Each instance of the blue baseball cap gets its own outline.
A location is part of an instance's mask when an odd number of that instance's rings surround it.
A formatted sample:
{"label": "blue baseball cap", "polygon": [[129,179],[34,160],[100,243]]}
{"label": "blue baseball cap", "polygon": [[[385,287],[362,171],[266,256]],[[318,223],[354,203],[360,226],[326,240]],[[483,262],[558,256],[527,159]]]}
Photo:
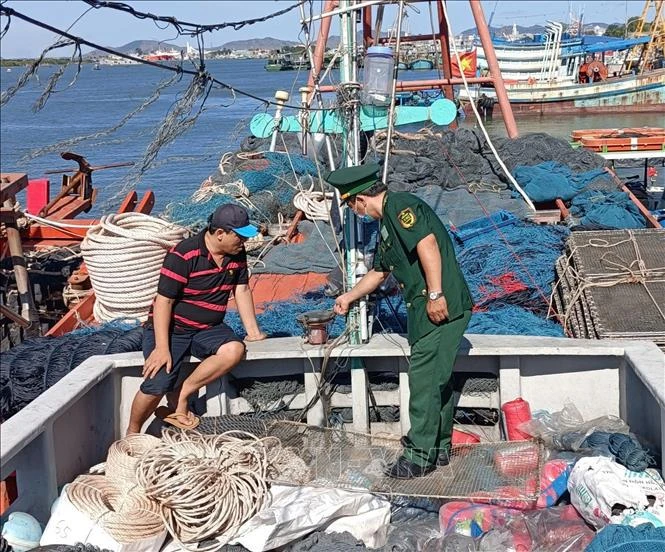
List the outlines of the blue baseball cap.
{"label": "blue baseball cap", "polygon": [[249,216],[247,210],[239,205],[231,204],[225,204],[218,207],[210,217],[210,224],[212,228],[220,228],[227,231],[231,230],[240,236],[246,238],[252,238],[259,234],[258,228],[249,222]]}

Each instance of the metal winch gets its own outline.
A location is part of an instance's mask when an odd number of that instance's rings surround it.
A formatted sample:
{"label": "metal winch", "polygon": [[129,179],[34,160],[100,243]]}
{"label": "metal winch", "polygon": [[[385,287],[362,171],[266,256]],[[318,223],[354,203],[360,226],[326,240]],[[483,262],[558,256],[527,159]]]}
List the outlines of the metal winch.
{"label": "metal winch", "polygon": [[305,341],[310,344],[315,345],[322,345],[328,342],[328,326],[335,316],[334,312],[330,310],[318,310],[303,313],[297,316],[297,321],[303,326],[305,334]]}

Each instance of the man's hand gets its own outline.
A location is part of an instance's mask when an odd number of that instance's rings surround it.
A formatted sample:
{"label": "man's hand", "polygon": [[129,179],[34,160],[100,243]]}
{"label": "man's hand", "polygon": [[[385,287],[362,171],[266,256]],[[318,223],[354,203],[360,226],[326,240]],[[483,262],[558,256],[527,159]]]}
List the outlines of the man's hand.
{"label": "man's hand", "polygon": [[348,312],[352,301],[348,293],[340,295],[336,300],[334,307],[334,312],[339,315],[346,315]]}
{"label": "man's hand", "polygon": [[142,375],[147,379],[152,379],[159,371],[164,366],[166,366],[166,372],[170,374],[172,367],[172,358],[168,348],[161,349],[155,348],[146,360],[144,364]]}
{"label": "man's hand", "polygon": [[252,342],[259,341],[263,340],[267,338],[267,335],[264,333],[259,331],[258,333],[250,334],[247,335],[244,339],[245,342]]}
{"label": "man's hand", "polygon": [[448,318],[448,312],[447,303],[445,298],[446,297],[442,296],[437,299],[432,301],[432,300],[427,301],[426,311],[429,318],[433,323],[438,324],[442,322]]}

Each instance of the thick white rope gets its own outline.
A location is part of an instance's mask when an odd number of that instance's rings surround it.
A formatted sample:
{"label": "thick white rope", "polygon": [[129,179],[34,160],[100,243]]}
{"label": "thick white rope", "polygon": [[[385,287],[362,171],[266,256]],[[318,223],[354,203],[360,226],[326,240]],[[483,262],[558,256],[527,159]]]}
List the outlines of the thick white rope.
{"label": "thick white rope", "polygon": [[92,228],[92,225],[69,224],[40,217],[29,213],[24,211],[22,215],[31,220],[50,226],[57,228],[74,228],[78,229],[85,228]]}
{"label": "thick white rope", "polygon": [[77,510],[85,514],[118,542],[127,544],[157,536],[165,531],[164,524],[161,518],[159,505],[146,497],[143,491],[138,486],[131,489],[116,486],[114,481],[105,476],[83,475],[76,478],[65,490],[67,497]]}
{"label": "thick white rope", "polygon": [[132,318],[145,321],[156,292],[163,260],[168,250],[188,235],[188,230],[179,226],[151,216],[139,213],[124,213],[104,216],[97,225],[90,228],[81,244],[81,251],[86,264],[96,298],[94,309],[95,320],[102,322],[120,318]]}
{"label": "thick white rope", "polygon": [[293,203],[296,208],[304,212],[305,216],[309,219],[313,221],[319,220],[327,222],[334,198],[334,193],[314,190],[313,186],[306,190],[301,190],[293,197]]}
{"label": "thick white rope", "polygon": [[[260,439],[246,432],[231,431],[218,435],[203,435],[196,432],[178,432],[165,432],[161,443],[141,458],[137,466],[137,479],[148,497],[160,504],[162,518],[171,536],[185,548],[205,552],[220,550],[234,534],[237,528],[260,510],[269,495],[267,482],[269,466],[268,451],[277,440],[273,438]],[[215,538],[204,545],[199,543]]]}

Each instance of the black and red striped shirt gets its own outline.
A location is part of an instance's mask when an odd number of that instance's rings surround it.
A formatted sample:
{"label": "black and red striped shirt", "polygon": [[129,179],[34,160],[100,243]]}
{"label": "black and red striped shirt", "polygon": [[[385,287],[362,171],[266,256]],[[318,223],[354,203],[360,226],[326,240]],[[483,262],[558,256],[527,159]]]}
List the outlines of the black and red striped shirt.
{"label": "black and red striped shirt", "polygon": [[[247,259],[245,250],[236,255],[224,256],[221,266],[217,265],[205,244],[205,231],[179,242],[167,253],[162,267],[157,291],[161,295],[175,300],[172,313],[175,330],[203,330],[221,323],[224,319],[230,294],[236,286],[248,283]],[[148,323],[152,324],[152,307]]]}

